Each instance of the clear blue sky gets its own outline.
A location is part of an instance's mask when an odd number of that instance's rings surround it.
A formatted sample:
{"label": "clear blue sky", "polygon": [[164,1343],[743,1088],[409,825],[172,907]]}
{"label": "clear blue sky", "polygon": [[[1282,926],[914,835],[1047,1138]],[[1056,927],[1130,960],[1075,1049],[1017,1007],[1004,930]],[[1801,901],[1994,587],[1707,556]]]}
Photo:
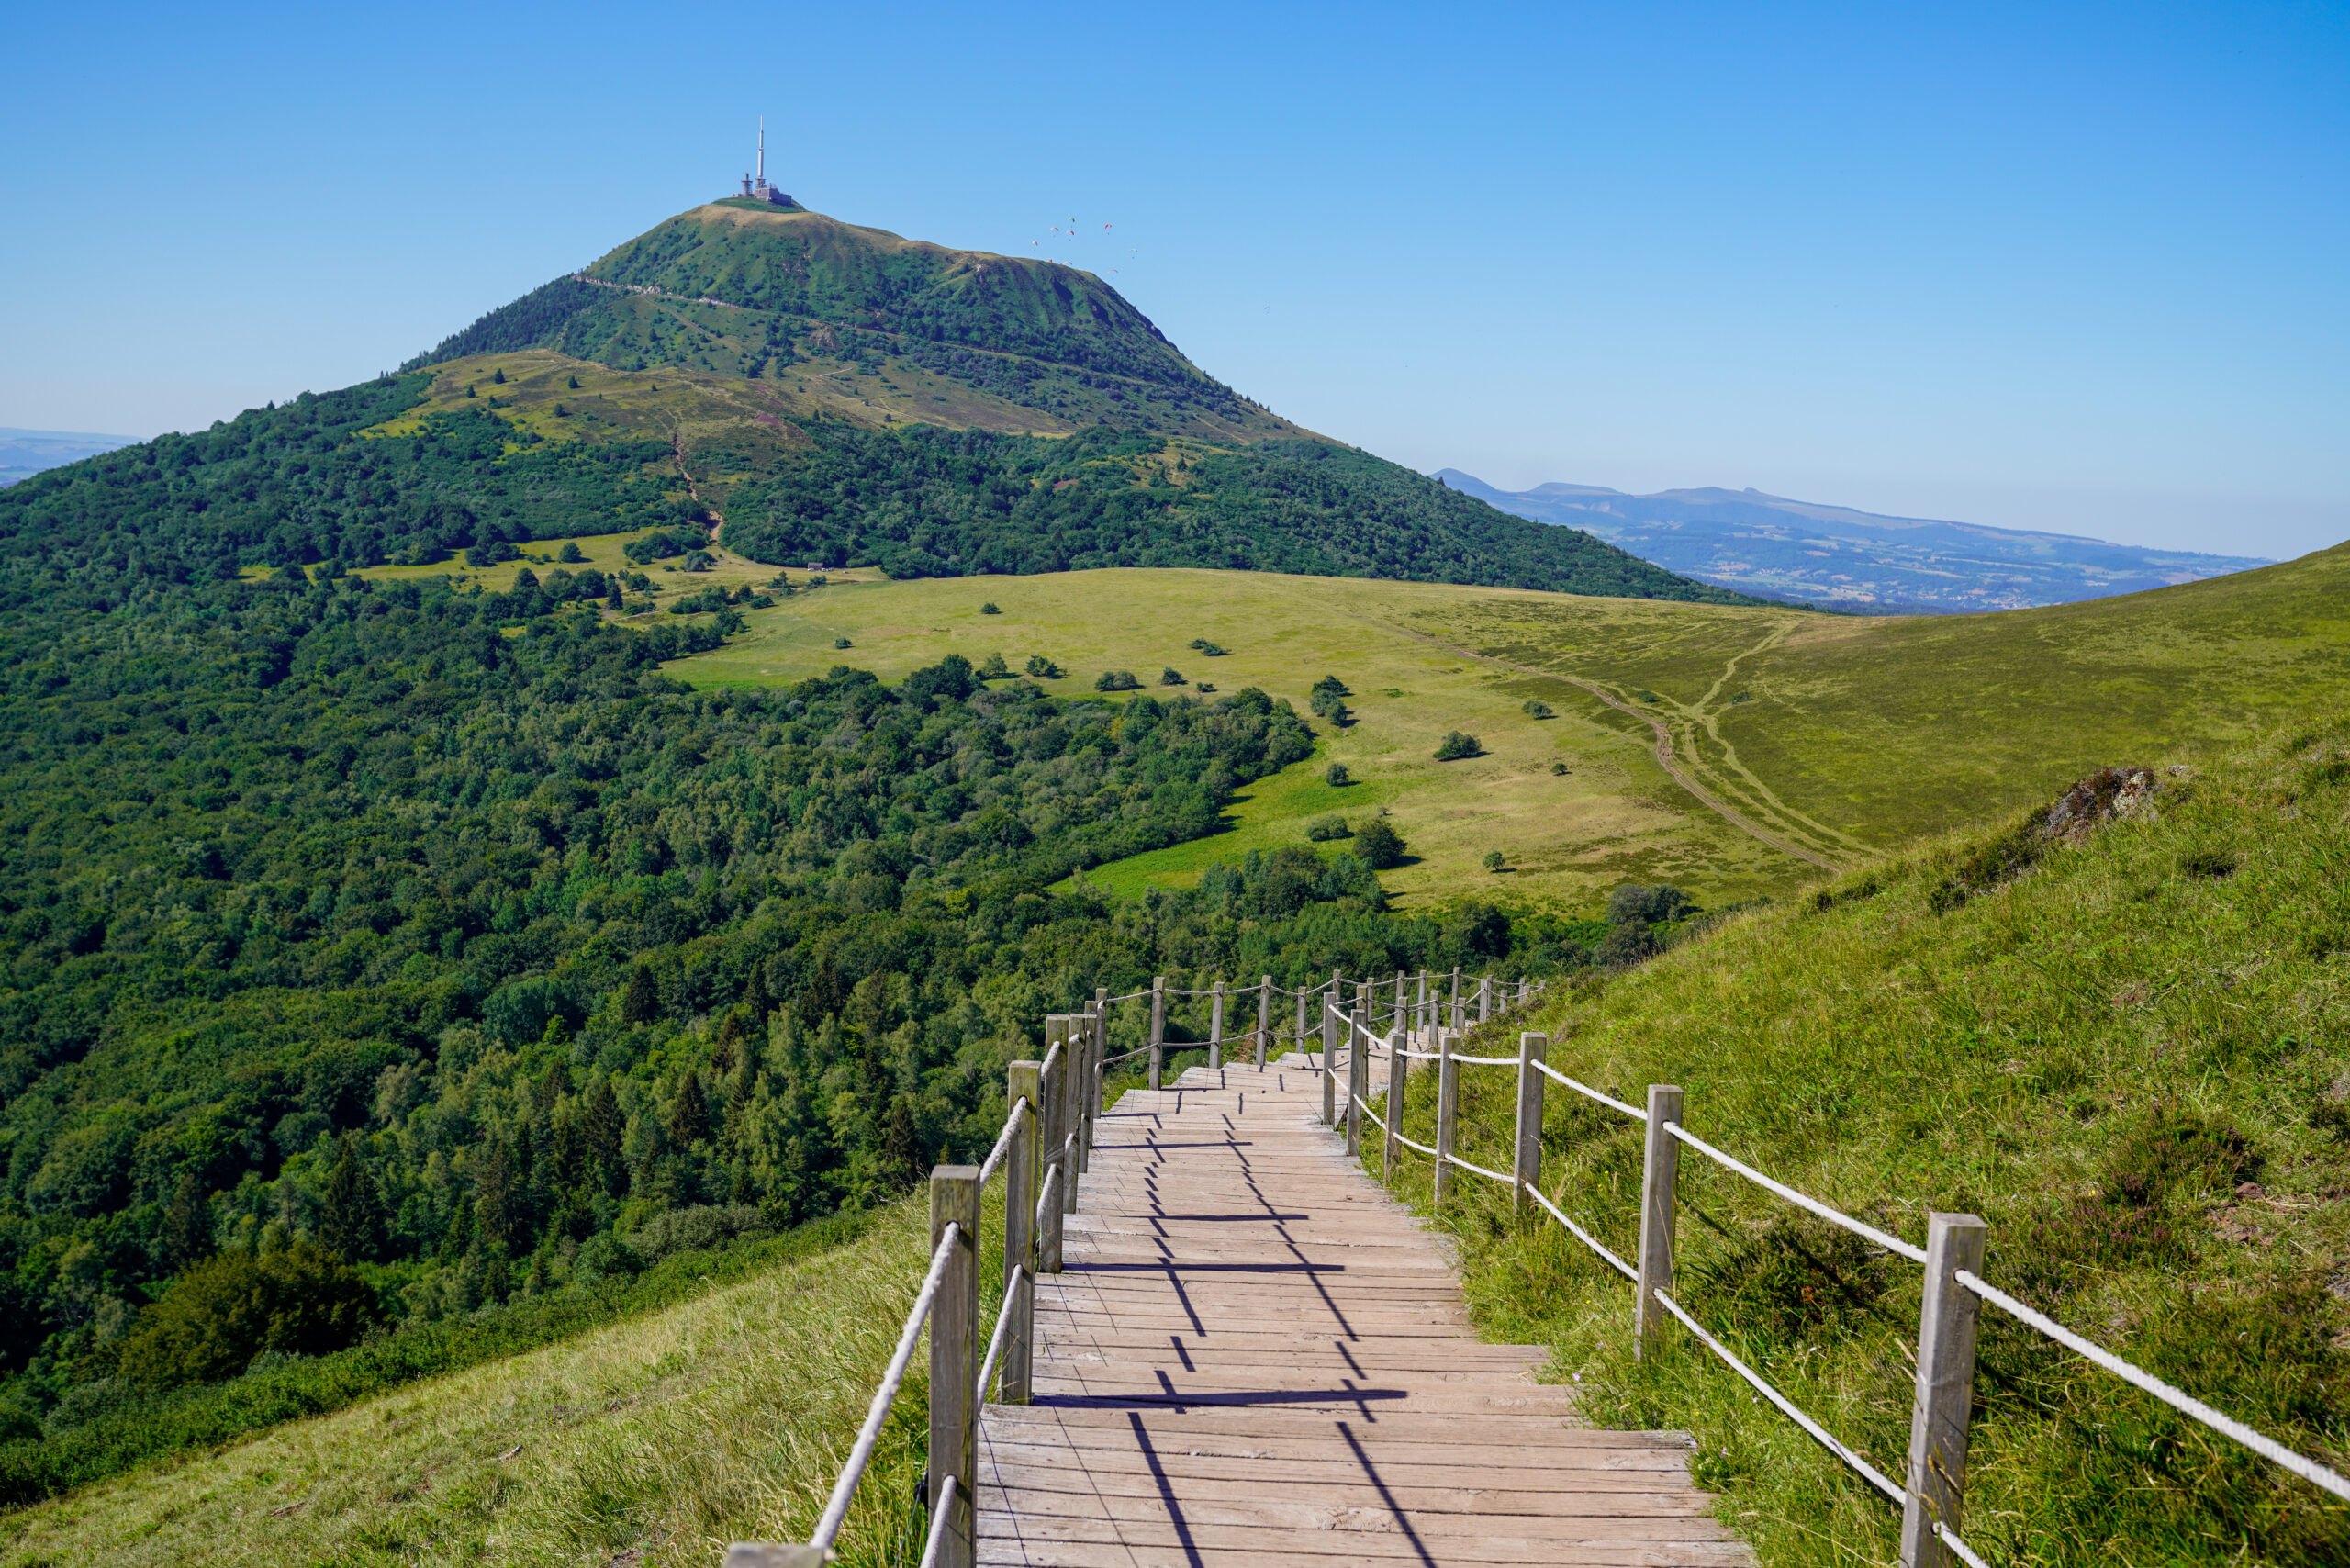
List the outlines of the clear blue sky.
{"label": "clear blue sky", "polygon": [[0,106],[0,425],[153,433],[369,375],[737,179],[763,111],[778,180],[819,211],[960,246],[1054,255],[1105,273],[1206,369],[1317,430],[1427,470],[1450,464],[1511,487],[1555,478],[1638,490],[1717,483],[1902,512],[2284,556],[2350,537],[2350,6],[1157,6],[425,4],[28,6],[0,25],[13,67]]}

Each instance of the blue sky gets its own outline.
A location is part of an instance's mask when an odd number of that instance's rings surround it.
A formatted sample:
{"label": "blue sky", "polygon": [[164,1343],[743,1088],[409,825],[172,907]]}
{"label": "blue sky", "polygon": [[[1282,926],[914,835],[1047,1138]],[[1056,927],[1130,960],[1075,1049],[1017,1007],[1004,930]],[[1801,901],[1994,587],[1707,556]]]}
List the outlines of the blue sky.
{"label": "blue sky", "polygon": [[368,375],[730,184],[747,165],[753,117],[769,117],[771,173],[817,210],[959,246],[1055,256],[1103,272],[1209,371],[1316,430],[1425,469],[1454,465],[1500,485],[1743,486],[1878,510],[2279,556],[2350,538],[2350,6],[1029,6],[434,5],[26,7],[6,24],[14,70],[0,108],[0,425],[153,433]]}

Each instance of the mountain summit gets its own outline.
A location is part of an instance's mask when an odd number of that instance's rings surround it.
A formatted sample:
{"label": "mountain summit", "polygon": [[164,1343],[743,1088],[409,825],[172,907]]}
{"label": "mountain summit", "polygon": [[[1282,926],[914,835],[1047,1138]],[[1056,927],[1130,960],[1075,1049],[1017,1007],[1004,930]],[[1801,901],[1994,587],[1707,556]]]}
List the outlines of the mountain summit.
{"label": "mountain summit", "polygon": [[[1306,434],[1200,370],[1116,290],[1091,273],[1046,261],[952,249],[798,208],[737,196],[695,207],[624,243],[575,276],[557,280],[488,315],[410,364],[412,368],[486,353],[543,347],[625,371],[666,364],[784,385],[828,382],[826,403],[853,388],[863,423],[918,423],[1059,435],[1100,421],[1225,442]],[[882,375],[882,362],[894,361],[908,374]]]}

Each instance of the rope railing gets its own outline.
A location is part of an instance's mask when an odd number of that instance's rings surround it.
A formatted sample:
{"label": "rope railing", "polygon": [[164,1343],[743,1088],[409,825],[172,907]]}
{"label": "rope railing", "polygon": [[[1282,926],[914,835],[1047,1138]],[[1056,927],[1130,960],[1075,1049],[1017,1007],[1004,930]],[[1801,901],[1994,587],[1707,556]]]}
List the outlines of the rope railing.
{"label": "rope railing", "polygon": [[[1456,1031],[1439,1029],[1432,1053],[1392,1046],[1388,1115],[1381,1118],[1360,1092],[1349,1092],[1348,1117],[1368,1116],[1385,1132],[1389,1177],[1403,1148],[1435,1160],[1433,1202],[1441,1212],[1455,1168],[1509,1186],[1514,1210],[1527,1198],[1635,1286],[1635,1355],[1653,1345],[1668,1318],[1678,1322],[1773,1406],[1903,1511],[1901,1561],[1906,1568],[1941,1568],[1946,1558],[1979,1568],[1989,1564],[1959,1535],[1975,1364],[1975,1300],[1986,1301],[2073,1352],[2333,1495],[2350,1500],[2350,1480],[2074,1333],[1979,1277],[1986,1226],[1974,1215],[1929,1213],[1929,1243],[1922,1249],[1783,1183],[1686,1130],[1678,1087],[1653,1085],[1646,1112],[1572,1079],[1546,1063],[1548,1036],[1523,1032],[1516,1059],[1466,1056],[1452,1049]],[[1673,1295],[1677,1150],[1684,1145],[1783,1200],[1923,1268],[1927,1278],[1915,1359],[1917,1375],[1907,1485],[1897,1484],[1835,1436],[1701,1325]],[[1543,1086],[1550,1081],[1647,1125],[1637,1263],[1617,1256],[1539,1190]],[[1461,1065],[1515,1065],[1519,1069],[1514,1176],[1471,1162],[1452,1151],[1458,1101],[1455,1070]],[[1436,1142],[1431,1147],[1403,1135],[1404,1086],[1410,1061],[1438,1063]]]}
{"label": "rope railing", "polygon": [[[1046,1018],[1046,1048],[1042,1061],[1014,1061],[1006,1071],[1006,1120],[981,1166],[939,1165],[929,1179],[933,1238],[930,1265],[815,1529],[801,1546],[737,1542],[729,1551],[732,1568],[812,1568],[828,1561],[926,1329],[930,1345],[928,1465],[922,1484],[930,1520],[921,1562],[953,1566],[972,1562],[976,1539],[976,1439],[978,1414],[992,1390],[1003,1403],[1024,1404],[1031,1398],[1035,1279],[1061,1269],[1064,1216],[1073,1210],[1100,1114],[1108,997],[1101,992],[1084,1011]],[[979,1233],[986,1190],[1001,1176],[1004,1273],[1002,1298],[983,1354],[974,1355],[979,1321]]]}

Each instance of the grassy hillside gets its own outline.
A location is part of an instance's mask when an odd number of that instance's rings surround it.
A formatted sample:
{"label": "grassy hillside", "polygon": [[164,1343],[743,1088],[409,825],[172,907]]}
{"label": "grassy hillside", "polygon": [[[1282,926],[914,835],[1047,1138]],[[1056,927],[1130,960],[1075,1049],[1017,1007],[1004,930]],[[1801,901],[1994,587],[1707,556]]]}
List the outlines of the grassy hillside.
{"label": "grassy hillside", "polygon": [[[668,1310],[282,1429],[240,1446],[8,1515],[0,1561],[12,1568],[96,1562],[133,1565],[332,1562],[361,1568],[487,1561],[697,1564],[711,1562],[729,1539],[805,1539],[886,1361],[923,1266],[927,1211],[904,1203],[885,1210],[871,1235],[846,1248]],[[902,1406],[914,1415],[891,1426],[852,1516],[843,1562],[881,1568],[920,1542],[910,1505],[921,1461],[923,1372],[917,1367]]]}
{"label": "grassy hillside", "polygon": [[[1550,1031],[1560,1069],[1636,1103],[1651,1081],[1683,1085],[1690,1129],[1809,1193],[1919,1243],[1927,1209],[1977,1212],[1990,1223],[1987,1276],[2091,1338],[2339,1469],[2350,1452],[2350,725],[2338,704],[2246,750],[2164,774],[2152,808],[2071,846],[2020,830],[1941,841],[1838,884],[1803,905],[1753,915],[1630,972],[1570,988],[1524,1025]],[[2059,1351],[1986,1306],[1965,1535],[1993,1562],[2340,1562],[2350,1551],[2350,1510]],[[1518,1233],[1474,1181],[1460,1215],[1472,1294],[1494,1338],[1550,1341],[1595,1422],[1694,1430],[1700,1477],[1774,1565],[1890,1562],[1897,1516],[1684,1336],[1653,1361],[1629,1359],[1628,1287],[1554,1225]],[[1897,1473],[1906,1450],[1918,1272],[1684,1152],[1680,1276],[1689,1308],[1874,1464]],[[1620,1253],[1633,1246],[1641,1146],[1639,1126],[1553,1088],[1546,1125],[1545,1185]],[[1464,1069],[1463,1157],[1507,1165],[1508,1074]],[[1414,1093],[1416,1128],[1432,1114],[1427,1085]],[[1412,1164],[1404,1188],[1425,1193],[1425,1167]]]}
{"label": "grassy hillside", "polygon": [[[1763,845],[1697,804],[1658,767],[1646,730],[1574,687],[1483,663],[1407,632],[1410,619],[1467,603],[1547,603],[1557,596],[1257,573],[1122,569],[1018,577],[841,582],[744,614],[744,630],[722,650],[670,666],[698,687],[774,686],[853,659],[890,679],[953,653],[979,664],[999,654],[1014,671],[1040,654],[1067,672],[1041,685],[1064,696],[1088,695],[1102,671],[1127,669],[1155,693],[1260,687],[1304,709],[1315,680],[1334,675],[1350,689],[1348,723],[1318,726],[1315,756],[1240,792],[1226,815],[1231,831],[1099,868],[1092,879],[1117,892],[1192,885],[1206,866],[1259,848],[1301,844],[1312,821],[1333,812],[1358,826],[1383,808],[1410,845],[1412,859],[1382,878],[1403,907],[1427,907],[1470,896],[1587,913],[1619,881],[1675,881],[1711,903],[1794,890],[1818,869]],[[1631,600],[1591,600],[1633,633],[1657,620],[1714,611]],[[1445,764],[1432,756],[1441,736],[1457,728],[1480,737],[1483,755]],[[1322,781],[1330,762],[1345,764],[1355,782],[1335,789]],[[1481,859],[1498,848],[1512,869],[1489,874]],[[1523,706],[1546,700],[1556,716],[1536,720]],[[1187,679],[1180,688],[1157,684],[1169,666]],[[1212,656],[1189,645],[1198,639],[1227,650]]]}
{"label": "grassy hillside", "polygon": [[2013,809],[2097,767],[2240,738],[2319,693],[2350,686],[2350,545],[2275,566],[2108,599],[1989,615],[1893,620],[1819,617],[1765,608],[1643,615],[1629,625],[1620,607],[1566,600],[1464,595],[1416,611],[1407,627],[1526,672],[1584,681],[1670,727],[1677,753],[1722,797],[1835,860],[1893,847],[1917,835]]}

